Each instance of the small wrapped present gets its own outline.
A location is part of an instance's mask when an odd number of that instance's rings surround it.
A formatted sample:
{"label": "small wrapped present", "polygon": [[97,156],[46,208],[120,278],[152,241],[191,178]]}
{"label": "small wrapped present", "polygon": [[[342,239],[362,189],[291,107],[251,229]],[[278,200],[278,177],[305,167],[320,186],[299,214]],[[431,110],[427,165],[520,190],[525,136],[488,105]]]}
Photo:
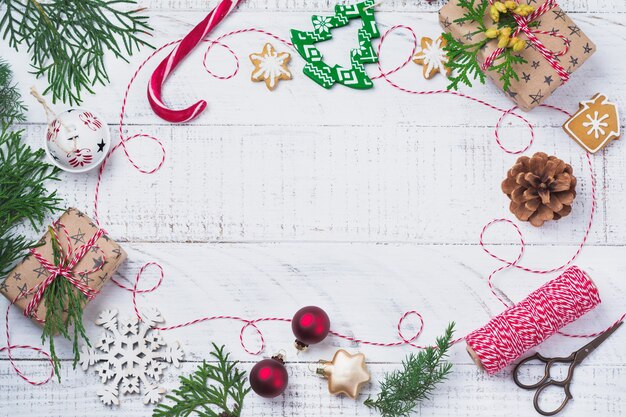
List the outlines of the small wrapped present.
{"label": "small wrapped present", "polygon": [[[90,218],[74,208],[69,208],[51,227],[52,233],[46,233],[38,246],[32,249],[30,254],[14,268],[0,285],[0,292],[29,316],[41,323],[46,316],[46,306],[42,301],[43,293],[54,279],[67,279],[91,301],[126,258],[124,250],[107,236],[102,229],[98,228]],[[53,234],[58,244],[58,254],[63,260],[62,265],[55,261],[53,242]]]}
{"label": "small wrapped present", "polygon": [[[514,52],[527,62],[513,64],[513,70],[520,79],[510,79],[511,83],[504,93],[521,108],[527,111],[539,105],[570,77],[595,51],[595,46],[585,34],[553,0],[531,0],[530,4],[535,11],[523,17],[515,16],[515,22],[523,22],[512,35],[527,42],[523,50]],[[451,0],[439,10],[440,25],[455,39],[464,44],[476,43],[487,37],[475,21],[456,21],[468,11],[459,5],[459,0]],[[477,59],[485,73],[499,88],[503,89],[504,83],[497,71],[489,69],[492,65],[496,65],[505,48],[499,49],[495,38],[477,53]],[[499,26],[493,22],[488,6],[483,22],[487,28]],[[476,4],[488,0],[475,0]]]}

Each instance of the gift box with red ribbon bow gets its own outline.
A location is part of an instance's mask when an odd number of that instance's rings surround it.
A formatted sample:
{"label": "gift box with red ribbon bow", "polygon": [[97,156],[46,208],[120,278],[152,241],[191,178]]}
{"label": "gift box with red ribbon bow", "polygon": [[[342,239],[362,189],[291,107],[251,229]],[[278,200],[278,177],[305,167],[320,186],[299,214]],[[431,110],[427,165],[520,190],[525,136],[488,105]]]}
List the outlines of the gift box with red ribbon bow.
{"label": "gift box with red ribbon bow", "polygon": [[[88,216],[73,208],[69,208],[51,227],[52,233],[45,233],[39,245],[31,250],[30,254],[9,273],[4,281],[0,283],[0,292],[27,315],[37,321],[42,322],[46,315],[46,307],[42,299],[45,290],[54,279],[66,279],[89,300],[95,297],[103,286],[126,258],[126,253],[117,243],[112,240]],[[58,243],[62,262],[54,262],[53,235]]]}
{"label": "gift box with red ribbon bow", "polygon": [[[518,80],[513,79],[505,94],[521,108],[527,111],[541,104],[559,87],[568,81],[572,73],[578,69],[596,50],[595,46],[586,35],[557,4],[555,0],[531,0],[529,4],[535,8],[534,12],[525,17],[515,16],[520,28],[514,35],[527,42],[527,47],[518,54],[525,59],[526,64],[517,64],[514,69],[518,76]],[[451,0],[439,10],[440,25],[461,43],[470,42],[474,43],[485,36],[474,22],[454,22],[464,15],[466,10],[458,4],[458,0]],[[489,42],[486,47],[478,52],[478,60],[484,72],[502,90],[503,82],[496,71],[490,71],[489,68],[502,52],[497,46],[497,42]],[[487,13],[483,21],[487,27],[494,25]]]}

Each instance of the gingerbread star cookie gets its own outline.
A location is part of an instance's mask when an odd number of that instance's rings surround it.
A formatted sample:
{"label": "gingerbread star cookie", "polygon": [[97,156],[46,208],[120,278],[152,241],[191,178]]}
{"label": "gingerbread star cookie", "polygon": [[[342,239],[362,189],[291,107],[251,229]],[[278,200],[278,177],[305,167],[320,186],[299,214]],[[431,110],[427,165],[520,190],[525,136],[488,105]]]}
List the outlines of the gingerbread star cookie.
{"label": "gingerbread star cookie", "polygon": [[448,76],[452,70],[447,66],[448,62],[448,57],[444,48],[448,42],[441,36],[434,40],[428,37],[422,37],[421,42],[421,50],[417,52],[412,61],[423,66],[423,74],[424,78],[429,79],[437,73],[441,73]]}
{"label": "gingerbread star cookie", "polygon": [[290,54],[286,52],[276,52],[273,46],[268,42],[264,47],[262,53],[251,54],[249,57],[255,68],[251,75],[252,81],[264,81],[269,90],[275,90],[279,80],[288,80],[292,79],[292,75],[287,66],[290,60]]}
{"label": "gingerbread star cookie", "polygon": [[619,113],[617,105],[609,101],[606,95],[598,93],[589,100],[580,102],[579,110],[568,119],[563,126],[564,131],[577,142],[586,150],[591,153],[595,153],[604,147],[611,141],[619,138],[620,134],[620,124]]}

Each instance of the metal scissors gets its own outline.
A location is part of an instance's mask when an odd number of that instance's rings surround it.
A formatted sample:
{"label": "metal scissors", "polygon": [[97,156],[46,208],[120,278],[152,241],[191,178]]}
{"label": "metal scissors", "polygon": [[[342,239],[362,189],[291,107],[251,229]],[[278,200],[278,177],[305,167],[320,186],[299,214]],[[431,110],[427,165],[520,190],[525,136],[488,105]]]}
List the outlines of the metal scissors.
{"label": "metal scissors", "polygon": [[[573,376],[574,369],[592,352],[624,323],[620,322],[615,325],[578,350],[566,357],[547,358],[537,353],[525,358],[516,365],[513,372],[513,377],[517,386],[523,389],[532,390],[536,390],[533,402],[535,410],[539,413],[545,416],[551,416],[556,414],[563,410],[567,403],[573,398],[570,391],[570,386]],[[539,399],[542,392],[550,386],[562,387],[565,393],[565,398],[559,407],[551,411],[546,411],[541,408],[539,404]],[[525,384],[520,381],[519,376],[521,367],[525,364],[533,360],[537,360],[545,364],[545,372],[543,378],[534,384]],[[570,364],[568,370],[566,378],[560,381],[554,380],[550,374],[552,366],[556,363],[561,363]]]}

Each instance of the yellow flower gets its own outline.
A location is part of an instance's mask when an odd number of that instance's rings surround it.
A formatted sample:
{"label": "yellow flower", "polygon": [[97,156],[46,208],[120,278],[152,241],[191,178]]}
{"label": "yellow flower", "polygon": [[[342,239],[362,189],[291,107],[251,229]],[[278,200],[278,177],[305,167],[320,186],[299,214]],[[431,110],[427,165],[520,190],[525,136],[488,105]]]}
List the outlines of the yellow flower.
{"label": "yellow flower", "polygon": [[509,27],[504,27],[500,29],[500,34],[505,36],[508,37],[511,35],[512,31],[513,30]]}
{"label": "yellow flower", "polygon": [[509,48],[513,48],[513,47],[520,39],[517,37],[513,37],[511,38],[510,38],[508,43],[507,46]]}
{"label": "yellow flower", "polygon": [[504,4],[505,4],[506,8],[510,10],[514,10],[518,5],[515,1],[511,0],[506,0]]}
{"label": "yellow flower", "polygon": [[527,45],[526,41],[522,40],[523,39],[518,39],[518,41],[514,44],[512,48],[514,52],[519,52],[525,49]]}
{"label": "yellow flower", "polygon": [[498,1],[493,4],[493,6],[501,13],[507,13],[507,8],[503,2]]}
{"label": "yellow flower", "polygon": [[499,20],[499,12],[497,8],[493,5],[490,8],[490,16],[493,21],[493,22],[497,23]]}
{"label": "yellow flower", "polygon": [[509,43],[509,36],[507,35],[501,34],[498,39],[498,48],[506,48]]}
{"label": "yellow flower", "polygon": [[490,28],[485,31],[485,36],[490,39],[494,39],[498,37],[500,35],[500,31],[496,28]]}
{"label": "yellow flower", "polygon": [[525,17],[532,13],[535,10],[534,7],[527,5],[518,5],[513,11],[513,13],[523,17]]}

